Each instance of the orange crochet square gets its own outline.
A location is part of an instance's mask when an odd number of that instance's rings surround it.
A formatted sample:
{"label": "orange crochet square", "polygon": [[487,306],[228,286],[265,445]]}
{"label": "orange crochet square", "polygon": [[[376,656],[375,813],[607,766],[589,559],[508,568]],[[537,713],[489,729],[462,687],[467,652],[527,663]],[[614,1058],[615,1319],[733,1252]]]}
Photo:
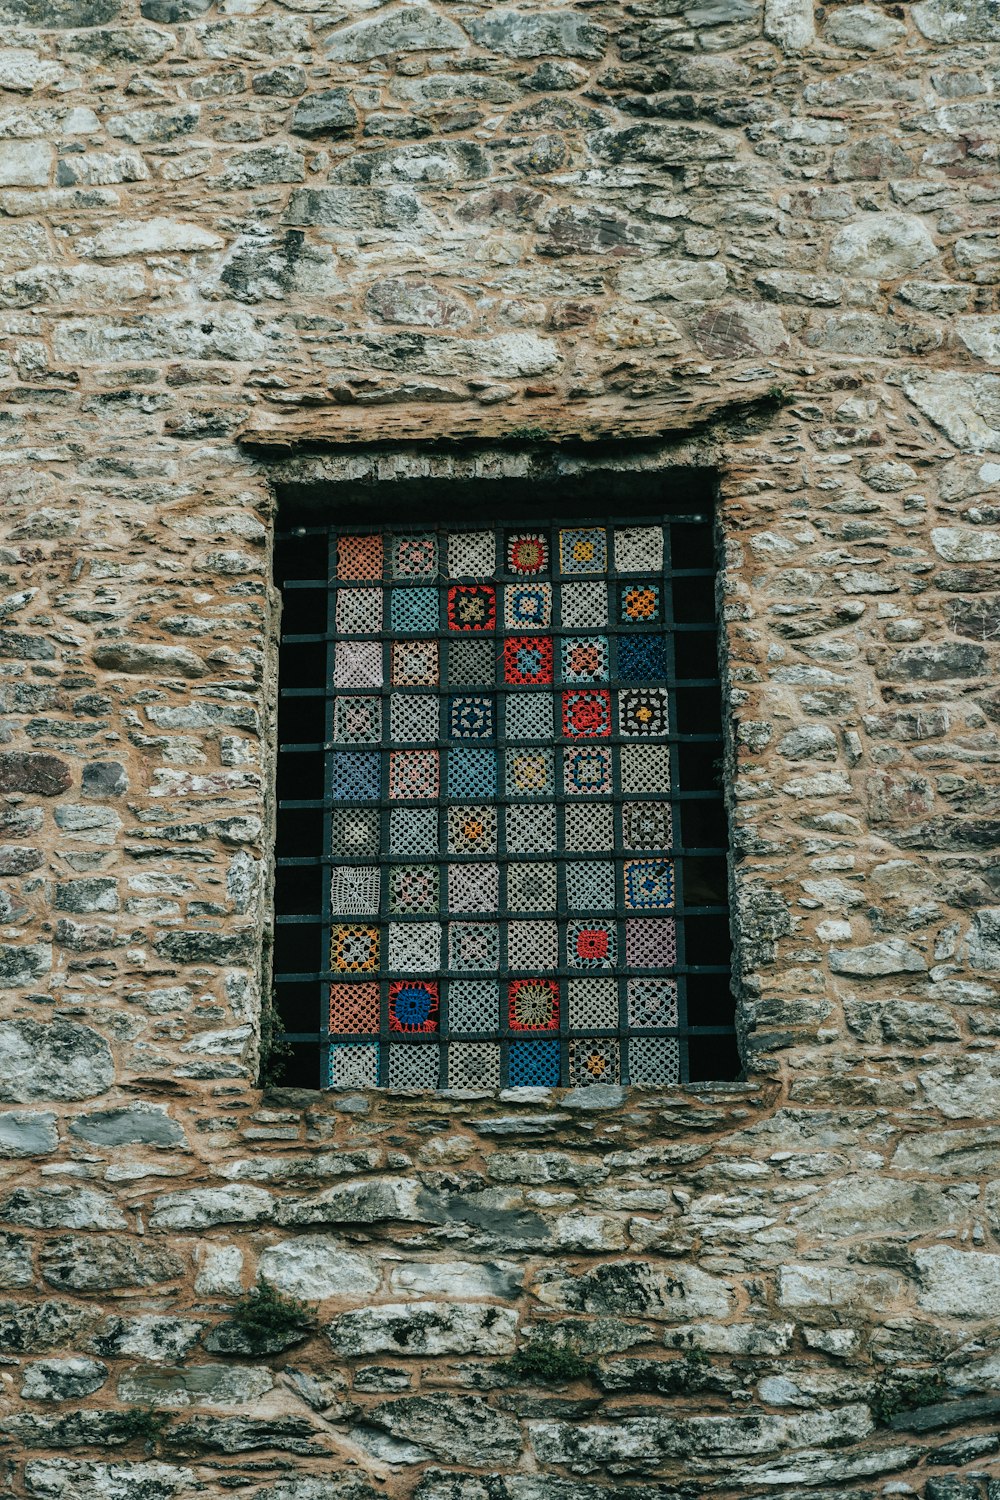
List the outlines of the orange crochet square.
{"label": "orange crochet square", "polygon": [[383,543],[381,535],[364,535],[360,536],[340,536],[337,545],[337,580],[372,580],[381,579],[383,572]]}
{"label": "orange crochet square", "polygon": [[379,987],[377,983],[358,984],[335,984],[330,986],[330,1031],[338,1033],[379,1033]]}

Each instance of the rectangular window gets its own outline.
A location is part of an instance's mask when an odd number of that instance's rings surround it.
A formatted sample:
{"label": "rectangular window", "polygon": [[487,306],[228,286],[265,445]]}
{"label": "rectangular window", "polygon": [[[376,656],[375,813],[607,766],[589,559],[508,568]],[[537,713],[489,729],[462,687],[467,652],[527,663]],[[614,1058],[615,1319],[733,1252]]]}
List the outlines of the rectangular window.
{"label": "rectangular window", "polygon": [[297,1055],[296,1083],[424,1089],[622,1083],[645,1086],[736,1075],[727,902],[727,831],[721,784],[722,732],[711,517],[705,510],[666,516],[660,513],[525,521],[425,520],[374,527],[351,522],[291,529],[278,538],[277,570],[283,598],[275,964],[277,1005]]}

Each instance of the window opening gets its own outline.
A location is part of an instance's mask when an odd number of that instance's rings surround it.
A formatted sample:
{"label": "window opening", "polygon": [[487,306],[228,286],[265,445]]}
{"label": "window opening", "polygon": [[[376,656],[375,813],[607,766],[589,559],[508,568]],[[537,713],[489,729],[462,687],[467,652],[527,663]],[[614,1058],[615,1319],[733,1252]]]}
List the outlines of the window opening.
{"label": "window opening", "polygon": [[284,593],[279,718],[275,974],[276,1003],[296,1058],[288,1082],[430,1090],[623,1082],[643,1086],[738,1076],[730,972],[726,819],[721,782],[722,735],[712,518],[706,506],[671,515],[659,501],[659,513],[560,517],[481,524],[464,517],[366,525],[353,520],[283,529],[276,540],[276,580]]}

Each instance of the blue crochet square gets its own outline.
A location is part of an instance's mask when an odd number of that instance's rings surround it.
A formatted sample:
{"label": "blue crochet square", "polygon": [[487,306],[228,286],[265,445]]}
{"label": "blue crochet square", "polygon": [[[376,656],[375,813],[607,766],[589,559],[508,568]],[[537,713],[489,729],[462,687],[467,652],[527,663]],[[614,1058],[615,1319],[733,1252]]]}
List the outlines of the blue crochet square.
{"label": "blue crochet square", "polygon": [[336,752],[330,757],[331,773],[330,795],[345,802],[378,801],[380,790],[380,754],[376,752]]}
{"label": "blue crochet square", "polygon": [[481,695],[462,695],[449,698],[449,723],[450,737],[454,739],[492,739],[495,731],[493,698]]}
{"label": "blue crochet square", "polygon": [[549,1087],[558,1086],[560,1078],[560,1044],[557,1039],[510,1042],[508,1060],[508,1078],[510,1087],[544,1086]]}
{"label": "blue crochet square", "polygon": [[618,678],[624,682],[640,682],[654,679],[661,680],[667,676],[668,670],[665,639],[660,635],[620,636],[618,643]]}
{"label": "blue crochet square", "polygon": [[435,588],[393,588],[391,595],[391,627],[393,631],[408,632],[435,632],[438,627],[438,593]]}
{"label": "blue crochet square", "polygon": [[449,797],[474,799],[478,800],[496,796],[497,781],[496,754],[492,751],[461,749],[453,749],[448,751],[448,766],[447,781]]}

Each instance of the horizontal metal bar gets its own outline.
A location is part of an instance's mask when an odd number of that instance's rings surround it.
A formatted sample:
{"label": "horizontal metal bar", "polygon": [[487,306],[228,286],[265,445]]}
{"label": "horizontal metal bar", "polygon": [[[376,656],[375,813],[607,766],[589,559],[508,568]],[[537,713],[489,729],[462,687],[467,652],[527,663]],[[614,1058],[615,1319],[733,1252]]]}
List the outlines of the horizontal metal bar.
{"label": "horizontal metal bar", "polygon": [[[638,966],[620,965],[605,969],[572,969],[566,968],[504,970],[502,977],[488,971],[436,969],[423,978],[469,981],[498,979],[500,983],[522,978],[577,979],[637,977]],[[338,983],[377,982],[381,979],[420,979],[410,970],[394,972],[382,970],[380,974],[323,970],[301,973],[280,973],[274,976],[274,984]],[[641,971],[657,978],[687,975],[731,974],[731,965],[659,965],[644,964]]]}
{"label": "horizontal metal bar", "polygon": [[576,1039],[600,1038],[629,1040],[659,1037],[685,1038],[689,1037],[736,1036],[735,1028],[731,1026],[689,1026],[685,1027],[630,1029],[573,1028],[563,1034],[555,1031],[519,1031],[505,1030],[474,1032],[455,1031],[447,1028],[439,1032],[410,1033],[398,1032],[333,1032],[325,1030],[314,1032],[279,1032],[278,1036],[285,1041],[325,1045],[331,1042],[388,1042],[392,1044],[417,1045],[445,1041],[495,1042],[500,1041],[525,1041],[555,1039],[560,1036]]}

